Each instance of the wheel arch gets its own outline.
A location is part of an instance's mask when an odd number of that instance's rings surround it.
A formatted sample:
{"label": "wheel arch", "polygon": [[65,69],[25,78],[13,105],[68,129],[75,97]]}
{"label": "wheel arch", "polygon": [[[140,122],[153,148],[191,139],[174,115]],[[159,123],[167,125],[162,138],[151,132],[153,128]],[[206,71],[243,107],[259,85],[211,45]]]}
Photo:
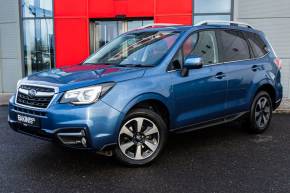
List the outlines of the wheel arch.
{"label": "wheel arch", "polygon": [[171,128],[172,122],[172,113],[170,113],[171,111],[171,105],[168,99],[165,97],[159,94],[153,93],[147,93],[138,96],[131,100],[125,107],[123,111],[124,116],[125,115],[129,113],[132,109],[139,108],[147,108],[152,110],[156,112],[161,115],[164,120],[169,128]]}
{"label": "wheel arch", "polygon": [[259,86],[257,86],[256,90],[253,96],[252,97],[252,101],[256,95],[260,92],[263,91],[267,92],[270,95],[272,102],[273,109],[275,106],[276,96],[276,92],[275,88],[271,83],[267,82],[261,82],[263,83],[259,84]]}

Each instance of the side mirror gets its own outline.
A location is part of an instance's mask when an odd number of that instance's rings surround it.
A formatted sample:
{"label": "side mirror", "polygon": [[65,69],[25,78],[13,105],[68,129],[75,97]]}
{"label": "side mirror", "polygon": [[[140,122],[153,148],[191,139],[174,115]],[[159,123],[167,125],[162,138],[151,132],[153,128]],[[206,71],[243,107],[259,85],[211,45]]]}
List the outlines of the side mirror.
{"label": "side mirror", "polygon": [[203,60],[202,57],[196,56],[188,56],[185,60],[183,67],[184,66],[186,68],[191,69],[195,69],[202,68],[203,64]]}
{"label": "side mirror", "polygon": [[203,64],[203,60],[202,57],[197,56],[193,55],[189,56],[185,59],[183,67],[181,73],[182,76],[188,76],[188,71],[191,69],[197,69],[202,68]]}

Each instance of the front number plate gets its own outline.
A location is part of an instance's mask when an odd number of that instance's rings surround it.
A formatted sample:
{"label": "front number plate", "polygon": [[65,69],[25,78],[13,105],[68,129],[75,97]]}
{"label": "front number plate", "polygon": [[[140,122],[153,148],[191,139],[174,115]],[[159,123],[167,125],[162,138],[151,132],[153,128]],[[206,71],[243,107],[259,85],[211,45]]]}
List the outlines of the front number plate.
{"label": "front number plate", "polygon": [[39,118],[35,117],[33,117],[21,114],[17,114],[17,121],[22,124],[26,126],[26,125],[29,126],[39,127],[40,125],[40,123]]}

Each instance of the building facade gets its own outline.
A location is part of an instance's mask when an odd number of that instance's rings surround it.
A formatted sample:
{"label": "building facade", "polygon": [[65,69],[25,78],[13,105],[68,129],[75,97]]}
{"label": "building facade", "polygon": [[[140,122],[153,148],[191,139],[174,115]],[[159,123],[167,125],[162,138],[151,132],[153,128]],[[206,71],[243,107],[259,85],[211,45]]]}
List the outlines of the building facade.
{"label": "building facade", "polygon": [[136,0],[8,0],[0,0],[1,4],[0,11],[0,93],[11,93],[15,91],[15,86],[19,78],[35,72],[52,68],[77,64],[116,36],[129,30],[153,23],[171,23],[191,25],[203,20],[236,20],[246,22],[265,32],[279,56],[283,59],[283,66],[282,70],[285,102],[290,98],[290,5],[289,0],[281,0],[277,1],[267,0],[172,0],[146,0],[142,1]]}
{"label": "building facade", "polygon": [[22,71],[23,67],[22,58],[21,33],[20,21],[19,8],[18,2],[14,0],[10,1],[0,0],[1,5],[0,8],[0,93],[7,93],[14,92],[17,81],[19,79],[24,75]]}

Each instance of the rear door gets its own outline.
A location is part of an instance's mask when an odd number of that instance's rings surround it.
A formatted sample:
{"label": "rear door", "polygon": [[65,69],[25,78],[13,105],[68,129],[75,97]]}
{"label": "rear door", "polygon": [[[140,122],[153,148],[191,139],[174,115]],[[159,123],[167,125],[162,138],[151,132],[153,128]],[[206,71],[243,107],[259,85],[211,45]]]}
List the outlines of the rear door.
{"label": "rear door", "polygon": [[[176,120],[175,125],[177,128],[215,119],[224,115],[226,99],[227,80],[225,76],[223,65],[219,64],[219,54],[215,31],[200,31],[193,34],[186,40],[181,48],[176,55],[174,61],[178,60],[181,65],[187,56],[192,55],[202,57],[205,65],[199,69],[193,69],[189,71],[189,75],[183,78],[179,70],[170,72],[172,77],[172,88],[174,97],[175,113]],[[176,63],[172,66],[178,67]]]}
{"label": "rear door", "polygon": [[221,30],[217,32],[218,36],[218,40],[221,46],[222,61],[225,66],[226,64],[228,82],[227,101],[226,114],[233,114],[248,110],[248,100],[252,83],[256,68],[256,64],[255,61],[251,60],[251,50],[247,41],[244,35],[241,31],[229,29]]}

